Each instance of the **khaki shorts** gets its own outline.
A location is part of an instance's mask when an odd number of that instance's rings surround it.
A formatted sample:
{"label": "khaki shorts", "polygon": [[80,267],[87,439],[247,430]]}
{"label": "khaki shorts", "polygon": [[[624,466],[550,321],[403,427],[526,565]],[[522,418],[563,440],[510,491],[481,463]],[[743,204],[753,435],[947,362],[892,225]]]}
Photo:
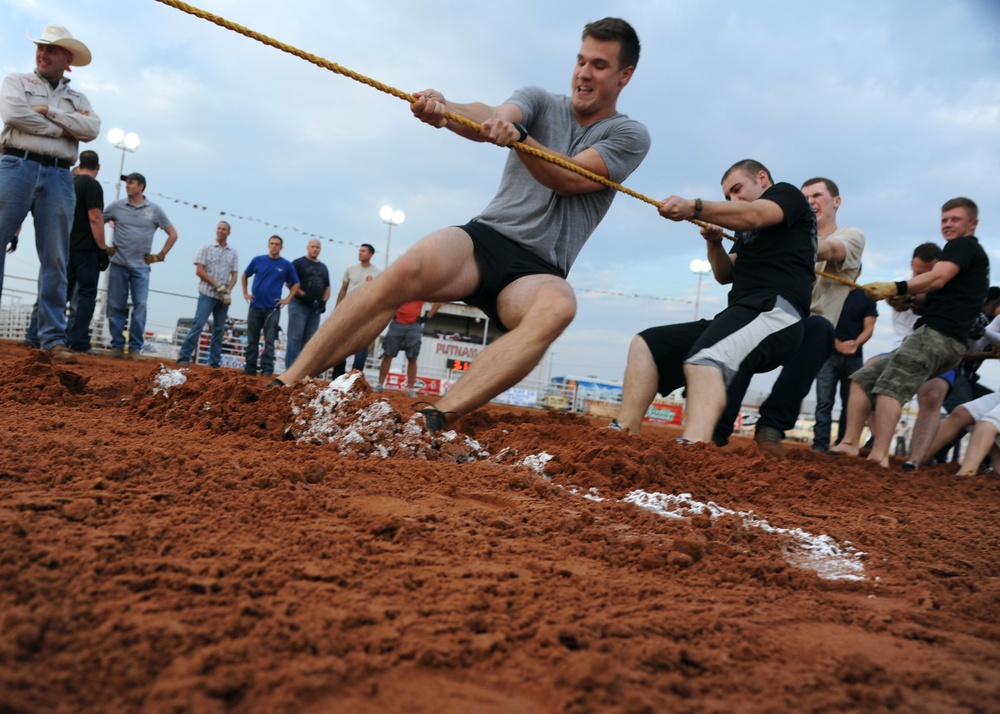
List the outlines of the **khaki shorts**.
{"label": "khaki shorts", "polygon": [[921,326],[905,339],[901,345],[883,358],[864,367],[852,374],[850,378],[861,386],[870,397],[883,394],[892,397],[904,405],[910,401],[924,382],[957,366],[966,351],[966,345],[926,326]]}

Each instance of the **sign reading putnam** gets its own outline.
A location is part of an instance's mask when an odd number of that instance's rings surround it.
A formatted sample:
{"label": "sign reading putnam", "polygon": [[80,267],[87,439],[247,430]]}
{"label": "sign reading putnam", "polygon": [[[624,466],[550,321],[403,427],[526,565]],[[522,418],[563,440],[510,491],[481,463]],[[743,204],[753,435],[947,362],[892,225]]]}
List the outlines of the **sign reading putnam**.
{"label": "sign reading putnam", "polygon": [[467,343],[443,340],[436,342],[435,349],[435,354],[444,355],[450,357],[468,360],[474,359],[483,346],[472,343]]}

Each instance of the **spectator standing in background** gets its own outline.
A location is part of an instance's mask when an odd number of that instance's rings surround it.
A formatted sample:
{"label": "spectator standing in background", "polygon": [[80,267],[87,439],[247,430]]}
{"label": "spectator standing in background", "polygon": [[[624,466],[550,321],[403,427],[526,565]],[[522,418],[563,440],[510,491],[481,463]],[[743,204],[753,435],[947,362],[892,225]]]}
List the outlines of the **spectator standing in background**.
{"label": "spectator standing in background", "polygon": [[4,266],[8,243],[16,236],[29,211],[33,214],[36,248],[40,265],[38,335],[40,346],[48,351],[53,360],[71,364],[77,361],[68,346],[66,333],[67,273],[75,196],[70,168],[76,163],[79,143],[95,139],[100,132],[100,121],[86,96],[70,87],[70,80],[64,76],[72,67],[84,67],[92,61],[89,49],[60,25],[49,24],[35,43],[35,71],[27,73],[11,73],[5,77],[0,95],[0,116],[4,120],[0,138],[0,259],[0,290],[2,294]]}
{"label": "spectator standing in background", "polygon": [[327,266],[318,259],[322,246],[318,239],[313,238],[308,242],[306,255],[292,262],[300,281],[300,287],[288,306],[288,322],[286,352],[286,364],[290,365],[294,362],[302,348],[316,332],[320,324],[321,314],[325,311],[331,292],[331,283]]}
{"label": "spectator standing in background", "polygon": [[214,368],[221,367],[222,347],[229,307],[231,303],[231,292],[237,281],[238,267],[238,253],[227,244],[232,229],[228,222],[220,221],[217,226],[215,241],[200,248],[195,260],[196,274],[199,279],[198,290],[198,299],[194,321],[183,342],[177,364],[181,367],[189,365],[203,329],[210,316],[214,322],[210,341],[208,364]]}
{"label": "spectator standing in background", "polygon": [[[284,239],[274,234],[268,241],[268,253],[254,258],[241,276],[241,280],[244,297],[249,304],[247,322],[247,342],[245,354],[246,362],[244,372],[252,377],[257,375],[259,357],[261,374],[266,377],[273,375],[275,343],[277,337],[281,307],[288,304],[299,287],[299,280],[293,264],[280,256]],[[289,294],[286,298],[281,297],[283,286],[289,286]],[[247,280],[253,276],[253,294],[249,292]],[[260,339],[262,331],[264,336],[264,351],[260,355]]]}
{"label": "spectator standing in background", "polygon": [[[107,315],[111,337],[111,355],[118,357],[124,357],[126,319],[128,315],[128,300],[131,293],[132,311],[128,323],[128,359],[140,359],[144,338],[151,265],[163,261],[177,240],[178,233],[162,209],[145,198],[146,179],[142,174],[132,173],[124,177],[127,197],[111,204],[104,210],[104,221],[114,223],[114,245],[109,248],[110,262],[109,266]],[[167,233],[167,239],[161,251],[154,254],[152,246],[158,227]]]}
{"label": "spectator standing in background", "polygon": [[836,327],[834,352],[826,361],[816,377],[816,405],[813,450],[825,453],[831,446],[832,413],[838,391],[841,399],[841,410],[838,432],[837,444],[844,434],[850,390],[850,375],[864,365],[863,346],[872,336],[878,313],[877,304],[868,297],[861,288],[855,288],[847,295]]}
{"label": "spectator standing in background", "polygon": [[421,316],[424,302],[419,300],[404,304],[396,313],[389,325],[387,333],[383,341],[383,352],[378,381],[374,388],[375,393],[381,392],[389,371],[392,361],[402,348],[405,352],[407,363],[407,380],[408,396],[416,397],[417,361],[422,344],[423,324],[437,313],[442,303],[435,303],[425,315]]}

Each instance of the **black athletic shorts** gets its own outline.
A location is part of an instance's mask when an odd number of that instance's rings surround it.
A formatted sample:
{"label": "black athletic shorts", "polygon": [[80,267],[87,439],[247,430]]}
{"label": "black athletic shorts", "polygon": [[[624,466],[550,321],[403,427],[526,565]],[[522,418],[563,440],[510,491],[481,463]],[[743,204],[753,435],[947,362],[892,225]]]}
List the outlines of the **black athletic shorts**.
{"label": "black athletic shorts", "polygon": [[476,221],[472,221],[464,226],[456,226],[468,234],[473,241],[474,253],[480,272],[480,283],[475,292],[460,301],[483,311],[495,326],[502,330],[507,331],[497,313],[497,300],[500,293],[509,285],[521,277],[542,274],[566,278],[562,271],[491,228]]}

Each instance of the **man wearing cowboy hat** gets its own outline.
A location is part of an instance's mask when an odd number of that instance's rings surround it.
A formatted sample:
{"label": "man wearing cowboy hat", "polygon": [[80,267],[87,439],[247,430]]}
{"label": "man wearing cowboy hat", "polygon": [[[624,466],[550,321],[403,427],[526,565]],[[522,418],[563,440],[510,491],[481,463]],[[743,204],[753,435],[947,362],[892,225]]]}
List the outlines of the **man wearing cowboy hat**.
{"label": "man wearing cowboy hat", "polygon": [[39,263],[39,338],[41,345],[58,362],[76,362],[67,347],[65,310],[67,285],[67,264],[75,201],[74,182],[69,168],[77,162],[79,142],[93,140],[100,132],[100,120],[83,94],[69,87],[69,79],[64,76],[71,66],[85,66],[91,62],[91,54],[87,47],[60,25],[48,25],[36,43],[35,70],[29,73],[12,73],[5,78],[0,93],[0,116],[4,120],[0,136],[0,292],[2,288],[3,263],[8,241],[31,211],[33,215]]}

